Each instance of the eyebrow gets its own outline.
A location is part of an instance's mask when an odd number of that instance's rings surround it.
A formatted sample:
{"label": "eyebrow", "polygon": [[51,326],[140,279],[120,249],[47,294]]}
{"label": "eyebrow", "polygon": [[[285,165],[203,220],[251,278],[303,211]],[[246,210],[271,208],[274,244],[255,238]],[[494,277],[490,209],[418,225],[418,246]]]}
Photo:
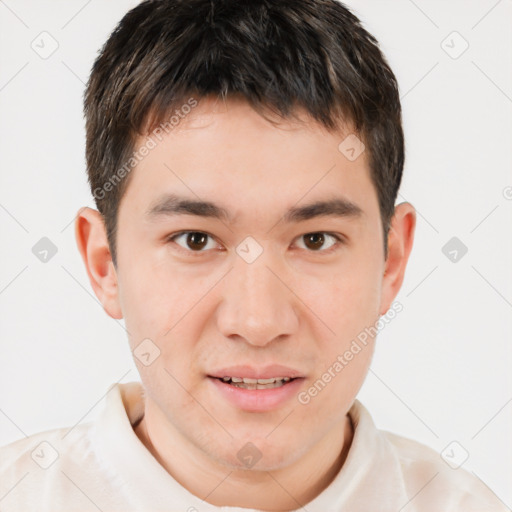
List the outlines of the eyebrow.
{"label": "eyebrow", "polygon": [[[201,217],[218,219],[229,223],[233,222],[234,216],[227,210],[221,206],[209,201],[197,200],[172,194],[168,194],[156,200],[147,211],[146,216],[151,219],[163,216],[173,216],[187,214]],[[294,223],[308,220],[319,217],[328,216],[357,219],[364,216],[364,211],[357,205],[351,201],[343,197],[336,197],[331,199],[318,201],[297,207],[292,207],[284,214],[283,219],[285,223]]]}

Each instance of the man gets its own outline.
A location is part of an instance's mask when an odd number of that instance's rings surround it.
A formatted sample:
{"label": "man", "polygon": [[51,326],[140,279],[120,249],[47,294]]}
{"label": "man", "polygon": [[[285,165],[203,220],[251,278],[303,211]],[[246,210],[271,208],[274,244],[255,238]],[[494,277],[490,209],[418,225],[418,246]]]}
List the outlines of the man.
{"label": "man", "polygon": [[95,293],[109,316],[123,319],[142,382],[113,385],[99,421],[29,436],[2,449],[1,510],[208,511],[222,510],[393,511],[502,511],[504,507],[478,479],[461,469],[454,471],[433,450],[414,441],[377,430],[367,409],[355,398],[364,381],[374,350],[378,322],[401,309],[393,302],[401,286],[413,242],[416,214],[409,202],[394,206],[403,171],[404,147],[399,96],[395,78],[377,44],[345,6],[334,0],[252,1],[159,0],[143,2],[126,15],[106,43],[94,65],[85,96],[88,177],[98,210],[80,209],[75,226],[78,247]]}

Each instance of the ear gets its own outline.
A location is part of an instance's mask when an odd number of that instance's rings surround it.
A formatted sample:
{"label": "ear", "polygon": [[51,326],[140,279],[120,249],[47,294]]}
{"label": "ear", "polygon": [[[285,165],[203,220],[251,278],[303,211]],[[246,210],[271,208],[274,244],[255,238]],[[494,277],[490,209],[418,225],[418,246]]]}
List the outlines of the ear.
{"label": "ear", "polygon": [[382,284],[381,293],[380,315],[384,315],[387,312],[400,289],[404,278],[407,263],[413,244],[416,221],[416,212],[414,208],[411,204],[406,202],[400,204],[395,207],[395,212],[392,219],[388,237],[388,255],[386,261]]}
{"label": "ear", "polygon": [[107,238],[103,217],[98,211],[84,206],[79,210],[75,223],[75,235],[78,248],[84,262],[90,282],[95,293],[107,314],[115,319],[123,318],[119,300],[117,275],[112,260]]}

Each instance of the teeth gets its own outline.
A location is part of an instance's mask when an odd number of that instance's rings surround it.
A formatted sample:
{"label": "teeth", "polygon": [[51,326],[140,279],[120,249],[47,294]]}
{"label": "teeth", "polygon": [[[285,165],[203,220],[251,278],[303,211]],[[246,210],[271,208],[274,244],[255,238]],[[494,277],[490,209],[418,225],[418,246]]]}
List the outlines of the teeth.
{"label": "teeth", "polygon": [[243,382],[247,384],[266,384],[273,383],[277,381],[283,381],[287,382],[292,379],[289,377],[280,377],[264,379],[243,378],[233,377],[224,377],[221,379],[225,382],[231,381],[237,383]]}
{"label": "teeth", "polygon": [[244,378],[232,377],[223,377],[222,380],[223,382],[230,383],[239,387],[243,387],[247,389],[269,389],[274,387],[278,387],[291,380],[291,377],[282,377],[263,379]]}
{"label": "teeth", "polygon": [[244,378],[242,379],[245,384],[257,384],[258,382],[258,380],[256,379],[248,378]]}
{"label": "teeth", "polygon": [[[270,378],[266,379],[258,379],[257,382],[259,384],[267,384],[276,382],[276,380],[281,380],[283,379],[273,378]],[[244,380],[247,384],[247,380],[245,378]]]}

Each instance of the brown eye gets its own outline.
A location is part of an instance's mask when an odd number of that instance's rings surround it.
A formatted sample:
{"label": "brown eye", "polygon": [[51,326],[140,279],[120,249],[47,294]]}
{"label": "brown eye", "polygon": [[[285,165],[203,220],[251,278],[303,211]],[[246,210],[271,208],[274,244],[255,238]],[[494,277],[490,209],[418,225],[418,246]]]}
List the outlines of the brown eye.
{"label": "brown eye", "polygon": [[[299,240],[304,240],[304,244],[307,250],[311,252],[330,252],[330,249],[344,241],[336,235],[324,232],[315,232],[313,233],[308,233],[299,237]],[[332,240],[334,241],[325,247],[326,242],[327,241]]]}
{"label": "brown eye", "polygon": [[203,233],[196,232],[192,232],[187,235],[186,242],[189,248],[196,250],[200,250],[206,246],[207,235]]}
{"label": "brown eye", "polygon": [[170,237],[168,239],[169,241],[173,241],[181,239],[185,242],[180,243],[176,241],[177,244],[184,249],[190,252],[207,252],[203,249],[208,246],[209,239],[212,240],[211,236],[206,233],[202,232],[186,231]]}
{"label": "brown eye", "polygon": [[322,233],[313,233],[305,235],[304,234],[305,245],[309,248],[313,250],[316,250],[321,248],[324,243],[325,239]]}

